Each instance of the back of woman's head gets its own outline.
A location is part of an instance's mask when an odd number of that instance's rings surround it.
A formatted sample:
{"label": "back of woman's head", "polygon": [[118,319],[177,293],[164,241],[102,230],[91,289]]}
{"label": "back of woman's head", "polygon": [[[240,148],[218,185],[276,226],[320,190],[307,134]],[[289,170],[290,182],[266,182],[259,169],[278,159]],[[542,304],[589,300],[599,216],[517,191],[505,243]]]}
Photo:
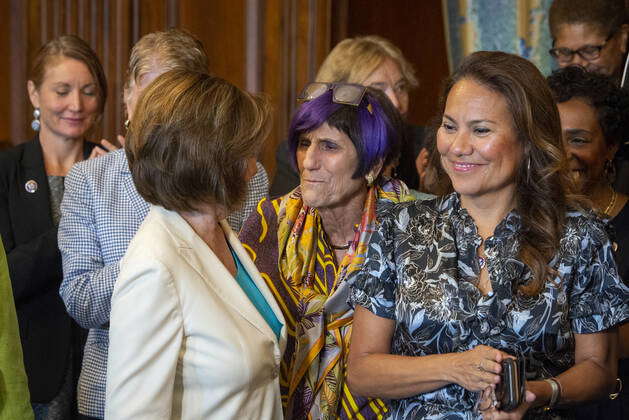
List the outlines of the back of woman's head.
{"label": "back of woman's head", "polygon": [[571,25],[576,24],[587,24],[594,30],[598,31],[601,35],[608,36],[616,30],[623,24],[628,23],[625,2],[625,0],[554,0],[549,9],[549,24],[552,38],[556,38],[561,25],[567,24]]}
{"label": "back of woman's head", "polygon": [[399,67],[408,87],[416,87],[418,84],[413,67],[405,58],[399,48],[386,39],[375,35],[371,35],[345,39],[338,43],[327,56],[320,68],[315,80],[319,82],[333,83],[338,82],[361,84],[388,58],[394,61]]}
{"label": "back of woman's head", "polygon": [[[553,97],[544,77],[532,63],[521,57],[509,53],[480,51],[468,56],[446,84],[441,103],[441,116],[444,111],[448,94],[456,83],[463,80],[470,80],[501,95],[505,99],[517,139],[522,144],[523,160],[515,176],[516,190],[516,205],[522,221],[522,245],[519,256],[532,268],[533,280],[521,289],[525,292],[534,294],[540,291],[548,275],[548,263],[557,250],[560,238],[563,233],[564,222],[570,196],[570,181],[567,170],[567,160],[563,149],[560,119]],[[431,155],[431,177],[440,186],[439,191],[446,191],[449,179],[441,167],[439,153],[433,143]]]}
{"label": "back of woman's head", "polygon": [[348,105],[334,102],[332,88],[314,99],[304,102],[296,111],[290,123],[288,142],[293,163],[296,167],[296,152],[301,136],[316,129],[325,123],[347,135],[356,149],[358,157],[358,165],[353,175],[354,179],[364,176],[381,162],[385,166],[397,159],[399,155],[404,133],[403,122],[400,115],[387,98],[381,91],[371,88],[365,88],[365,93],[359,105]]}
{"label": "back of woman's head", "polygon": [[129,58],[127,88],[131,82],[138,83],[143,75],[157,68],[164,72],[169,70],[180,69],[203,73],[208,73],[208,58],[201,42],[188,33],[178,29],[170,29],[166,31],[152,32],[142,37],[133,47]]}
{"label": "back of woman's head", "polygon": [[36,89],[39,89],[50,66],[55,64],[61,58],[69,58],[82,62],[88,69],[94,80],[96,87],[99,105],[98,109],[99,115],[104,111],[107,95],[107,84],[105,74],[100,61],[97,56],[87,42],[77,36],[71,35],[63,35],[48,42],[40,48],[35,58],[29,79],[34,85]]}
{"label": "back of woman's head", "polygon": [[266,101],[243,91],[226,81],[207,74],[183,70],[174,70],[158,76],[141,94],[137,106],[137,118],[132,119],[125,147],[134,182],[140,195],[148,202],[176,211],[195,211],[203,204],[221,207],[229,212],[237,208],[245,197],[247,183],[245,179],[248,161],[258,153],[268,129],[269,108]]}
{"label": "back of woman's head", "polygon": [[[547,79],[551,90],[557,103],[565,102],[575,98],[582,100],[594,108],[596,112],[598,122],[602,130],[607,146],[622,146],[629,138],[629,91],[618,87],[611,77],[588,71],[578,66],[570,66],[553,72]],[[619,153],[626,154],[622,147]]]}

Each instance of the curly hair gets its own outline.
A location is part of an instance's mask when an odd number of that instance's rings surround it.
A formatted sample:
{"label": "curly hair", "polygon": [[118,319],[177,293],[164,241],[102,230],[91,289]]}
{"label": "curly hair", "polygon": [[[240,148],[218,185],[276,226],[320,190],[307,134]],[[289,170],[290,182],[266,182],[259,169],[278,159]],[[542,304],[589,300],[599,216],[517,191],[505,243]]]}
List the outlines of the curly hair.
{"label": "curly hair", "polygon": [[[516,208],[521,218],[521,222],[519,259],[531,268],[531,280],[518,287],[522,293],[531,296],[539,294],[547,280],[554,272],[549,263],[558,250],[559,240],[563,233],[566,213],[569,208],[582,208],[578,199],[571,195],[571,181],[568,174],[568,163],[563,147],[559,113],[545,79],[536,67],[526,59],[508,53],[481,51],[472,54],[465,59],[459,68],[447,82],[441,100],[440,117],[444,113],[447,96],[453,87],[462,80],[471,80],[503,96],[512,117],[512,124],[524,151],[524,158],[516,176]],[[435,192],[442,194],[452,191],[451,181],[441,166],[441,158],[436,146],[436,127],[433,127],[433,135],[431,139],[430,176]]]}
{"label": "curly hair", "polygon": [[563,24],[575,24],[584,23],[592,26],[598,30],[603,34],[610,34],[616,30],[623,24],[627,23],[627,15],[625,5],[625,0],[554,0],[549,10],[549,26],[552,37],[556,38],[559,26]]}
{"label": "curly hair", "polygon": [[627,156],[629,148],[623,143],[629,139],[629,90],[617,87],[613,80],[606,76],[587,71],[581,67],[571,66],[553,72],[547,79],[551,90],[557,103],[566,102],[573,98],[582,99],[595,109],[598,122],[601,128],[606,142],[608,146],[619,145],[620,149],[617,153]]}

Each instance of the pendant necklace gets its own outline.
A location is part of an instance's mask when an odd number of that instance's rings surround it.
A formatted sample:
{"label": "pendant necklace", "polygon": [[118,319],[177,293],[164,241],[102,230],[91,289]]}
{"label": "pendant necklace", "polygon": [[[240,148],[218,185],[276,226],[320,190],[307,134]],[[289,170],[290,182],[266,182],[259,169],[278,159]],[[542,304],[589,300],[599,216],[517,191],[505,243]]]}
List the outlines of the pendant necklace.
{"label": "pendant necklace", "polygon": [[616,191],[612,188],[612,196],[610,201],[608,205],[603,212],[604,214],[609,215],[610,215],[609,211],[613,210],[614,206],[616,201],[617,195]]}

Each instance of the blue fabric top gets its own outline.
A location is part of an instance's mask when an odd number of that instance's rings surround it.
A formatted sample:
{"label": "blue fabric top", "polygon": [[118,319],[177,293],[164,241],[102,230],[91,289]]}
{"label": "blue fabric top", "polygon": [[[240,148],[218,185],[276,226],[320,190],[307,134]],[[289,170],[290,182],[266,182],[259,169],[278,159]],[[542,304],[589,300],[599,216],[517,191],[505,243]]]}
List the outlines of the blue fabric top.
{"label": "blue fabric top", "polygon": [[236,254],[230,246],[230,250],[234,259],[237,269],[236,281],[240,286],[253,304],[274,332],[278,340],[279,340],[281,329],[283,325],[278,319],[270,306],[244,267]]}

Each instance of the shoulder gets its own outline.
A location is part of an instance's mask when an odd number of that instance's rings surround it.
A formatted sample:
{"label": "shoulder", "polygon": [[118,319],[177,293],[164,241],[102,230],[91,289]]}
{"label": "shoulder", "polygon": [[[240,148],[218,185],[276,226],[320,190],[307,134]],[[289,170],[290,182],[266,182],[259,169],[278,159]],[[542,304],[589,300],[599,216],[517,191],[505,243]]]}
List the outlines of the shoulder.
{"label": "shoulder", "polygon": [[174,226],[169,217],[163,216],[168,210],[155,206],[151,206],[148,214],[143,221],[129,244],[124,260],[148,259],[158,261],[167,266],[173,256],[178,256],[178,251],[180,240],[173,234]]}
{"label": "shoulder", "polygon": [[575,233],[587,238],[591,238],[594,240],[605,240],[608,238],[609,222],[601,218],[591,211],[568,211],[566,214],[565,230],[566,234]]}
{"label": "shoulder", "polygon": [[238,236],[241,242],[251,247],[269,246],[273,243],[277,242],[278,218],[281,204],[281,199],[270,200],[266,197],[259,201],[254,210],[249,216],[243,225]]}
{"label": "shoulder", "polygon": [[82,161],[75,164],[68,175],[68,179],[79,176],[90,179],[100,179],[106,176],[109,177],[118,172],[120,172],[127,168],[126,157],[122,148],[97,158]]}
{"label": "shoulder", "polygon": [[121,179],[124,177],[128,167],[124,151],[121,149],[100,157],[79,162],[74,165],[66,177],[65,183],[66,191],[70,193],[89,190],[95,193],[100,197],[110,195],[103,192],[108,190],[115,194],[123,190],[121,187]]}
{"label": "shoulder", "polygon": [[22,161],[26,149],[35,145],[36,140],[31,140],[31,141],[24,143],[18,145],[7,149],[0,152],[0,171],[5,173],[15,167],[19,165],[20,161]]}
{"label": "shoulder", "polygon": [[588,258],[597,250],[603,247],[611,247],[611,227],[607,221],[600,218],[594,213],[590,211],[585,212],[577,211],[569,211],[566,215],[564,233],[560,241],[560,247],[571,253],[577,253],[578,257]]}
{"label": "shoulder", "polygon": [[451,208],[448,195],[443,197],[435,197],[425,200],[417,200],[398,203],[379,201],[377,208],[377,219],[380,223],[387,224],[396,224],[401,230],[405,229],[408,223],[426,223],[433,224],[444,217],[448,215]]}

